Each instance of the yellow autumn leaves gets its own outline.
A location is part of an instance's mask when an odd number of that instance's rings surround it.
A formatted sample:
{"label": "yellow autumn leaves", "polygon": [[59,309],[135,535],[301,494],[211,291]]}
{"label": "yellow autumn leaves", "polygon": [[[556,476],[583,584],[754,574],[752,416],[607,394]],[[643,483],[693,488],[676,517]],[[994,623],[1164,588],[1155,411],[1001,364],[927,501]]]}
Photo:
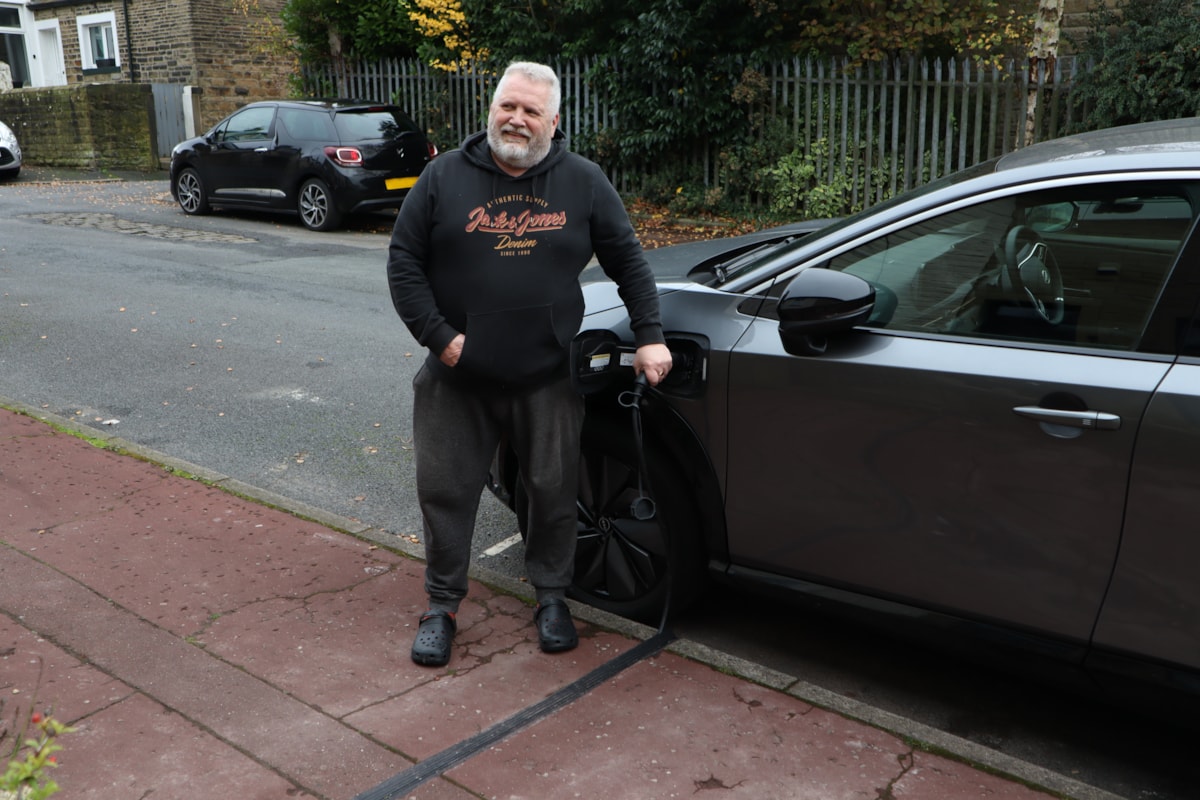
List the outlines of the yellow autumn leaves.
{"label": "yellow autumn leaves", "polygon": [[453,62],[434,61],[431,66],[441,69],[454,70],[463,62],[487,58],[487,50],[475,47],[471,42],[470,27],[459,0],[406,0],[409,17],[422,35],[432,39],[439,39],[448,52],[456,56]]}

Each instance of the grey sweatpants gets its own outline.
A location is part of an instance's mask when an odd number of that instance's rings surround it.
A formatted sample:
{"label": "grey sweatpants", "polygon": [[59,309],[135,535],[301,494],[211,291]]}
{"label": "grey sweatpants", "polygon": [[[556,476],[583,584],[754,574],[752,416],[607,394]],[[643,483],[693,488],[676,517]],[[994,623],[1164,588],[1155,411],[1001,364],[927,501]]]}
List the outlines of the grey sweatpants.
{"label": "grey sweatpants", "polygon": [[478,393],[455,387],[423,367],[414,379],[414,436],[418,501],[423,515],[427,566],[425,583],[431,607],[456,612],[467,591],[471,544],[479,501],[500,437],[505,434],[514,446],[529,503],[525,547],[526,574],[540,601],[564,595],[572,577],[576,538],[579,443],[583,419],[583,401],[567,379],[523,392]]}

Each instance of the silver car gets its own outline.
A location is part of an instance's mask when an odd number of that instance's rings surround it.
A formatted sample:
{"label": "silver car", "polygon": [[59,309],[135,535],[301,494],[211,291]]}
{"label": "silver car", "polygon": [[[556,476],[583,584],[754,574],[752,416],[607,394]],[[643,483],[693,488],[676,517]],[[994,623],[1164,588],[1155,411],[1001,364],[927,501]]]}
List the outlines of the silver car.
{"label": "silver car", "polygon": [[[1200,240],[1200,118],[1109,129],[1038,144],[956,174],[809,234],[803,227],[648,252],[659,279],[665,328],[677,362],[668,382],[640,403],[641,444],[635,434],[630,375],[606,367],[623,363],[633,337],[614,285],[600,281],[584,286],[588,312],[577,344],[576,374],[588,396],[574,597],[652,622],[668,603],[679,608],[710,578],[879,613],[888,621],[927,624],[945,639],[969,632],[1101,675],[1132,676],[1200,694],[1200,528],[1191,519],[1200,502],[1200,467],[1188,463],[1200,450]],[[521,513],[519,467],[501,451],[493,488]]]}
{"label": "silver car", "polygon": [[15,179],[19,174],[22,164],[22,156],[20,147],[14,132],[4,123],[0,121],[0,180]]}

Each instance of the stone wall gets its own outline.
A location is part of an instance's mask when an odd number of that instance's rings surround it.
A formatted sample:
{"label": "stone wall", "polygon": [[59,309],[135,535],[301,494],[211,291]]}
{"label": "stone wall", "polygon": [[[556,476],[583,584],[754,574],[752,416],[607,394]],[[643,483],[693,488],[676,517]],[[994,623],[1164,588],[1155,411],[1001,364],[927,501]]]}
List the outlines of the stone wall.
{"label": "stone wall", "polygon": [[287,97],[289,93],[288,78],[299,69],[292,60],[273,51],[270,44],[273,26],[277,25],[285,0],[258,0],[251,4],[255,12],[249,16],[231,11],[231,0],[191,0],[193,57],[196,71],[195,84],[203,89],[200,103],[201,119],[197,121],[199,128],[206,129],[233,111],[251,101]]}
{"label": "stone wall", "polygon": [[49,88],[24,88],[0,93],[0,118],[14,130],[22,148],[24,162],[35,165],[87,169],[157,169],[160,165],[155,150],[155,118],[151,88],[147,85],[106,83],[102,84],[80,84]]}
{"label": "stone wall", "polygon": [[245,14],[233,0],[130,0],[135,78],[138,82],[194,85],[201,90],[197,126],[203,131],[247,102],[284,97],[288,95],[288,79],[297,67],[287,58],[272,51],[270,37],[279,26],[280,13],[287,0],[254,0],[245,4]]}
{"label": "stone wall", "polygon": [[[131,26],[130,37],[133,42],[133,59],[136,71],[136,78],[139,82],[196,85],[198,77],[194,55],[194,25],[191,8],[195,4],[190,0],[139,0],[131,3]],[[227,17],[231,20],[236,18],[232,11],[232,3],[227,3]]]}

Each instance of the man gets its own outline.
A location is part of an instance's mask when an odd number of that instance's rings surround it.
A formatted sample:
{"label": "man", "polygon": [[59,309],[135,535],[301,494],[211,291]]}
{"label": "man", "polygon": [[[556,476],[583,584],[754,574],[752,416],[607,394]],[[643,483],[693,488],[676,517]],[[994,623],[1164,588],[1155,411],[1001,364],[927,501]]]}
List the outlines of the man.
{"label": "man", "polygon": [[535,623],[543,652],[572,650],[579,640],[564,597],[572,577],[575,545],[579,442],[584,406],[568,375],[568,348],[582,321],[583,303],[578,277],[593,255],[616,284],[628,309],[637,347],[633,368],[654,386],[670,371],[671,356],[663,341],[656,287],[620,198],[596,164],[566,150],[558,129],[561,85],[551,67],[520,61],[509,66],[495,90],[485,131],[466,138],[460,149],[443,154],[428,166],[399,211],[389,247],[388,276],[393,303],[408,329],[430,353],[414,381],[414,428],[418,499],[425,522],[427,612],[422,615],[410,655],[416,663],[441,666],[449,661],[459,605],[465,596],[475,516],[492,457],[502,435],[509,437],[519,460],[521,479],[528,497],[525,571],[537,594]]}

